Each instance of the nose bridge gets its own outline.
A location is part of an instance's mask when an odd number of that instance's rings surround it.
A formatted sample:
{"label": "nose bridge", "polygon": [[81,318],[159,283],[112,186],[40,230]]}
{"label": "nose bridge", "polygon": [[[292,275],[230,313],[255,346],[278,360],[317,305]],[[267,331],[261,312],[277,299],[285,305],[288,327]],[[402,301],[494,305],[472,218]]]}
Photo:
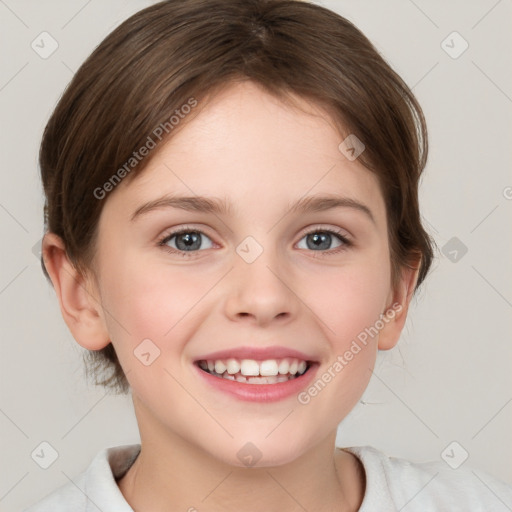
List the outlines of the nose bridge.
{"label": "nose bridge", "polygon": [[279,253],[278,248],[271,245],[272,235],[267,235],[263,244],[250,236],[243,240],[236,248],[236,252],[234,256],[234,268],[231,274],[226,307],[226,312],[232,319],[249,316],[259,323],[266,323],[277,317],[281,318],[293,316],[296,311],[296,298],[290,288],[292,288],[287,278],[285,255]]}

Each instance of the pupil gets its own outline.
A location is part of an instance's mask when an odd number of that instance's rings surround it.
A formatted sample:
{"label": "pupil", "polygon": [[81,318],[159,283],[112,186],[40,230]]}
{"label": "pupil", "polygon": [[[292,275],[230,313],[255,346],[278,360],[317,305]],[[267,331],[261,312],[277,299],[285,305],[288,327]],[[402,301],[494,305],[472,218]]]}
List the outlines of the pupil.
{"label": "pupil", "polygon": [[[189,232],[191,233],[181,234],[177,236],[176,243],[178,249],[188,251],[199,248],[201,244],[199,233],[195,232]],[[184,245],[179,243],[183,240]]]}
{"label": "pupil", "polygon": [[[331,234],[325,233],[320,234],[314,233],[316,234],[308,235],[308,248],[312,249],[313,248],[317,248],[328,249],[330,244],[331,238]],[[309,242],[312,238],[313,242],[311,245]]]}

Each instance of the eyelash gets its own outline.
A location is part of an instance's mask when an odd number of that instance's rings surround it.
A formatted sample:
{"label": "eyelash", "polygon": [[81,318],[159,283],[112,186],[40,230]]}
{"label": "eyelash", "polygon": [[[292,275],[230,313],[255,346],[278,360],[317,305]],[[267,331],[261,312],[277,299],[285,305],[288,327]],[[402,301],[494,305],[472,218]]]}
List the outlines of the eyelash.
{"label": "eyelash", "polygon": [[[316,233],[325,233],[333,235],[339,239],[343,244],[333,250],[313,251],[310,252],[318,252],[322,256],[327,256],[334,255],[346,250],[353,246],[352,242],[340,232],[332,229],[318,228],[314,228],[303,234],[300,240],[308,235]],[[162,247],[163,249],[172,254],[179,254],[188,257],[193,257],[192,254],[203,251],[185,251],[177,250],[166,245],[172,238],[181,234],[193,232],[203,235],[211,239],[205,232],[199,229],[190,227],[184,227],[170,233],[158,241],[157,245]]]}

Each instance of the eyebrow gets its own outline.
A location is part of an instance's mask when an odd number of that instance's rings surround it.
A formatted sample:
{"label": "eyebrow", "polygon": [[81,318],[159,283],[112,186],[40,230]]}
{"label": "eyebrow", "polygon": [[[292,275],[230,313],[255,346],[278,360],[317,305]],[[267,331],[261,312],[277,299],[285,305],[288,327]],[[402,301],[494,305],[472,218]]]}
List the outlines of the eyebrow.
{"label": "eyebrow", "polygon": [[[166,208],[174,208],[188,211],[204,213],[223,214],[232,214],[233,210],[232,205],[225,199],[200,196],[172,196],[168,195],[148,202],[137,208],[131,217],[131,221],[144,214],[157,209]],[[300,199],[293,204],[288,204],[289,213],[299,213],[318,212],[325,211],[337,208],[351,208],[364,213],[375,225],[375,219],[369,207],[358,201],[352,198],[333,195],[324,195],[322,196],[311,196]]]}

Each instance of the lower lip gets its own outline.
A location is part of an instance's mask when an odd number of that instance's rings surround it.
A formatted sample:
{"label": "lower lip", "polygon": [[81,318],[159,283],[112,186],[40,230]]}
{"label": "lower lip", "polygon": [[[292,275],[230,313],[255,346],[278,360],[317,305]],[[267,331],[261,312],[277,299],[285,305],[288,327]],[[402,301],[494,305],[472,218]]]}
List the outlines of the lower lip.
{"label": "lower lip", "polygon": [[240,400],[256,402],[272,402],[282,400],[299,393],[308,386],[316,373],[319,366],[318,363],[314,363],[303,375],[284,382],[272,384],[255,384],[243,383],[214,376],[204,371],[196,363],[194,366],[202,378],[210,385],[216,389],[231,395]]}

